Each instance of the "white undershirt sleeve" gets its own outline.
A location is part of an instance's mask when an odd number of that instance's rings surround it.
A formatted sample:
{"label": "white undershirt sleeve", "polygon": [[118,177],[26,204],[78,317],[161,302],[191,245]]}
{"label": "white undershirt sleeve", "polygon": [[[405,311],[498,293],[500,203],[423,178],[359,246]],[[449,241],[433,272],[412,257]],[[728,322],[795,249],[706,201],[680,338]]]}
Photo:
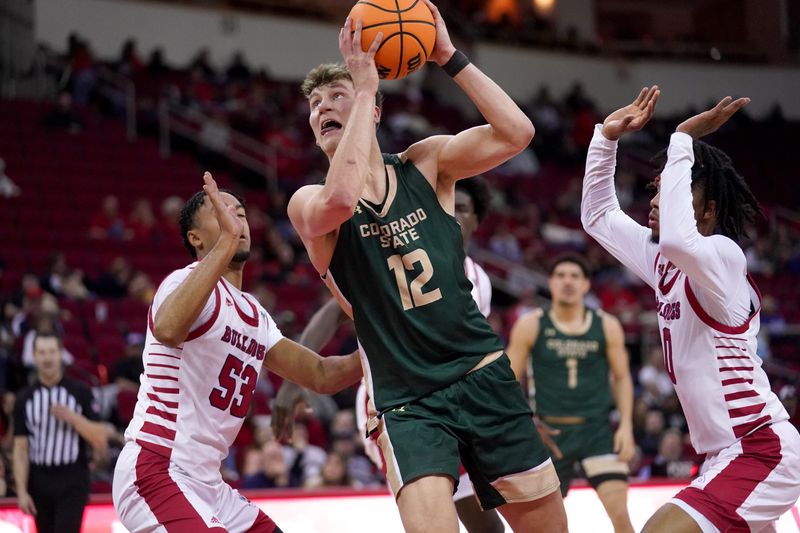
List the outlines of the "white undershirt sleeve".
{"label": "white undershirt sleeve", "polygon": [[602,126],[597,124],[587,155],[586,173],[584,178],[581,208],[581,218],[584,229],[591,236],[613,256],[650,286],[654,288],[654,261],[659,248],[651,240],[651,231],[646,227],[639,224],[622,211],[617,198],[614,183],[616,160],[617,142],[605,138],[602,134]]}

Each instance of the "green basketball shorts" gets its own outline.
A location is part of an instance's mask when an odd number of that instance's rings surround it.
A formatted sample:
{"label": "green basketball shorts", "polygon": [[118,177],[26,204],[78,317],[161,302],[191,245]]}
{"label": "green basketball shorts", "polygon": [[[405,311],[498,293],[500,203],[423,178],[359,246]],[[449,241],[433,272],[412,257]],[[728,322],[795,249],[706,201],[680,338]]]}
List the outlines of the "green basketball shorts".
{"label": "green basketball shorts", "polygon": [[462,377],[459,381],[419,399],[384,413],[371,437],[377,441],[383,455],[387,480],[396,498],[404,485],[418,478],[433,475],[448,475],[458,484],[460,461],[467,470],[483,509],[490,509],[508,503],[536,500],[557,490],[559,485],[555,469],[532,421],[532,413],[511,368],[508,356],[504,354],[499,359]]}

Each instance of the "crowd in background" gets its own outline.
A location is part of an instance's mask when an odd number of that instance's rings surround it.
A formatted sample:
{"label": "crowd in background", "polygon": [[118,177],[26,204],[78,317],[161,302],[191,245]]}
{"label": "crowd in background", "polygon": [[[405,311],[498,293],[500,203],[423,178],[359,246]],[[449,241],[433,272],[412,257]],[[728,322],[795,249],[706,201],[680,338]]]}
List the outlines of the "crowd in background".
{"label": "crowd in background", "polygon": [[[146,60],[137,51],[135,41],[127,41],[118,59],[103,64],[92,56],[90,44],[73,35],[64,58],[70,79],[40,127],[79,135],[90,126],[84,116],[98,112],[114,117],[124,112],[117,98],[97,81],[96,70],[101,63],[136,82],[142,134],[154,132],[157,99],[166,98],[208,117],[200,124],[199,143],[184,146],[198,157],[198,168],[213,168],[237,181],[246,198],[255,198],[248,211],[255,251],[246,269],[245,286],[274,315],[285,335],[295,337],[327,296],[286,217],[286,200],[297,187],[323,177],[324,165],[307,124],[307,106],[294,81],[275,80],[265,71],[251,68],[239,53],[222,69],[212,64],[205,49],[187,66],[167,66],[159,49]],[[523,105],[538,130],[530,148],[486,176],[492,191],[492,213],[474,237],[474,251],[486,252],[491,259],[486,266],[497,282],[491,324],[504,338],[518,315],[548,301],[541,287],[531,282],[557,252],[568,250],[584,253],[593,267],[593,290],[588,303],[617,315],[624,324],[636,386],[634,423],[637,453],[630,466],[634,478],[663,477],[689,479],[701,464],[688,443],[684,418],[664,366],[656,331],[652,293],[581,231],[579,213],[584,157],[596,123],[604,116],[591,99],[590,89],[576,84],[567,94],[557,96],[541,85]],[[14,393],[30,379],[32,332],[50,328],[66,338],[64,360],[81,377],[82,350],[93,351],[93,364],[103,363],[101,373],[89,377],[115,441],[106,455],[94,457],[95,490],[109,490],[112,469],[138,388],[147,307],[158,282],[154,273],[142,271],[126,256],[114,257],[103,272],[86,273],[82,265],[70,263],[71,250],[53,250],[49,262],[27,272],[0,295],[0,385],[3,391],[0,448],[0,495],[10,495],[8,456]],[[224,466],[223,476],[234,485],[245,488],[375,487],[383,483],[381,475],[365,456],[353,415],[354,391],[313,399],[314,414],[301,417],[290,445],[281,445],[271,438],[268,426],[269,403],[280,381],[275,375],[261,378],[253,408]],[[749,267],[766,293],[762,315],[763,343],[759,348],[776,390],[797,421],[796,407],[800,370],[796,342],[780,342],[800,320],[800,225],[797,214],[783,214],[780,205],[793,205],[776,184],[787,176],[771,174],[746,151],[733,151],[734,162],[760,174],[748,175],[769,216],[750,232],[752,239],[746,246]],[[85,239],[98,242],[180,246],[177,219],[183,198],[168,196],[157,206],[148,198],[121,198],[109,193],[86,218]],[[475,121],[425,90],[411,84],[402,92],[388,97],[378,134],[384,151],[398,151],[422,136],[462,129]],[[648,159],[664,146],[679,117],[662,118],[625,142],[617,182],[622,208],[644,221],[651,193],[647,188],[655,173]],[[277,148],[278,191],[246,190],[259,180],[227,159],[232,131],[247,135]],[[743,114],[718,139],[722,146],[737,148],[737,138],[749,138],[766,128],[795,128],[776,111],[759,122]],[[5,203],[25,194],[24,179],[0,168]],[[344,353],[354,346],[353,329],[346,325],[324,352]],[[89,346],[78,338],[94,327],[114,340]],[[14,257],[14,250],[2,250],[0,276]],[[780,170],[797,175],[800,165]],[[773,147],[777,151],[791,149],[786,144]]]}

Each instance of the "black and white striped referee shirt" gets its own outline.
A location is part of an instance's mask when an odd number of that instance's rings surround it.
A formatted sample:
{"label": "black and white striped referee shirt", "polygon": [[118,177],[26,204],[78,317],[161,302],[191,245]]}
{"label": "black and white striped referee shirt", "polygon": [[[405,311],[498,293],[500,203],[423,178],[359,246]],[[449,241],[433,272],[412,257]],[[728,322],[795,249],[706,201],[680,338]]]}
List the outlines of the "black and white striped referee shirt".
{"label": "black and white striped referee shirt", "polygon": [[61,421],[51,414],[51,405],[62,404],[93,421],[99,420],[93,404],[93,397],[90,389],[82,383],[64,377],[59,383],[51,387],[44,386],[38,380],[32,385],[20,391],[16,398],[14,410],[14,428],[15,436],[27,436],[29,444],[29,461],[32,466],[44,467],[74,465],[87,466],[87,443],[72,426]]}

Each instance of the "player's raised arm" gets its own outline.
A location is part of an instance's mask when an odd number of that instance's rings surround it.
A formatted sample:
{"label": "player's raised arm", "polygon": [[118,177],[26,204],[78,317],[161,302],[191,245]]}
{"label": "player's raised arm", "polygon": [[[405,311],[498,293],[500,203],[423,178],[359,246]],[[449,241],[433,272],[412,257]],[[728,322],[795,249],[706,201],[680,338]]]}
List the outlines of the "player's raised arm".
{"label": "player's raised arm", "polygon": [[[667,154],[668,158],[660,181],[659,202],[660,224],[660,252],[695,282],[707,289],[723,303],[731,287],[731,276],[740,277],[746,268],[746,258],[736,242],[744,233],[745,218],[718,208],[716,196],[721,189],[731,196],[738,196],[733,202],[738,212],[753,214],[758,210],[758,205],[741,176],[737,174],[727,156],[705,144],[696,142],[699,138],[714,132],[734,114],[749,102],[749,98],[733,99],[727,96],[711,109],[691,117],[679,125],[671,138]],[[703,159],[719,160],[719,171],[711,172]],[[696,195],[701,199],[698,206],[693,200],[693,189],[697,189]],[[726,238],[715,234],[718,229]],[[695,153],[700,154],[696,162]]]}
{"label": "player's raised arm", "polygon": [[[529,145],[534,135],[534,127],[530,120],[506,93],[493,81],[466,58],[463,53],[457,51],[451,41],[445,24],[436,6],[428,0],[424,0],[433,14],[436,26],[436,44],[428,59],[436,63],[447,72],[474,103],[488,124],[468,129],[454,136],[435,136],[418,144],[429,144],[438,159],[437,164],[439,179],[452,180],[473,176],[496,167],[520,152]],[[414,147],[409,150],[409,157],[413,160],[417,159]]]}
{"label": "player's raised arm", "polygon": [[658,86],[644,88],[632,103],[611,113],[602,124],[597,126],[588,151],[581,206],[581,218],[584,230],[618,260],[652,286],[652,267],[658,247],[651,241],[651,231],[637,223],[621,210],[615,191],[614,178],[616,163],[617,140],[625,133],[641,129],[650,119],[660,94]]}
{"label": "player's raised arm", "polygon": [[197,320],[214,288],[236,253],[244,227],[236,208],[232,206],[225,206],[216,183],[210,173],[206,172],[204,176],[204,190],[213,207],[220,230],[220,235],[213,247],[195,267],[192,271],[164,301],[158,308],[154,316],[153,333],[158,341],[168,346],[175,347],[185,340],[193,323]]}
{"label": "player's raised arm", "polygon": [[[349,219],[364,188],[370,167],[369,157],[375,136],[375,128],[380,116],[376,104],[379,76],[373,59],[383,36],[379,32],[366,52],[362,50],[361,37],[361,21],[356,21],[354,29],[352,20],[348,17],[339,35],[339,48],[352,81],[339,80],[316,87],[307,96],[310,109],[309,121],[318,143],[330,157],[330,166],[324,185],[302,187],[289,201],[288,214],[295,228],[304,239],[319,237],[336,230],[343,222]],[[342,129],[340,142],[333,153],[326,151],[325,137],[338,131]],[[350,104],[349,117],[345,120],[340,101]]]}

